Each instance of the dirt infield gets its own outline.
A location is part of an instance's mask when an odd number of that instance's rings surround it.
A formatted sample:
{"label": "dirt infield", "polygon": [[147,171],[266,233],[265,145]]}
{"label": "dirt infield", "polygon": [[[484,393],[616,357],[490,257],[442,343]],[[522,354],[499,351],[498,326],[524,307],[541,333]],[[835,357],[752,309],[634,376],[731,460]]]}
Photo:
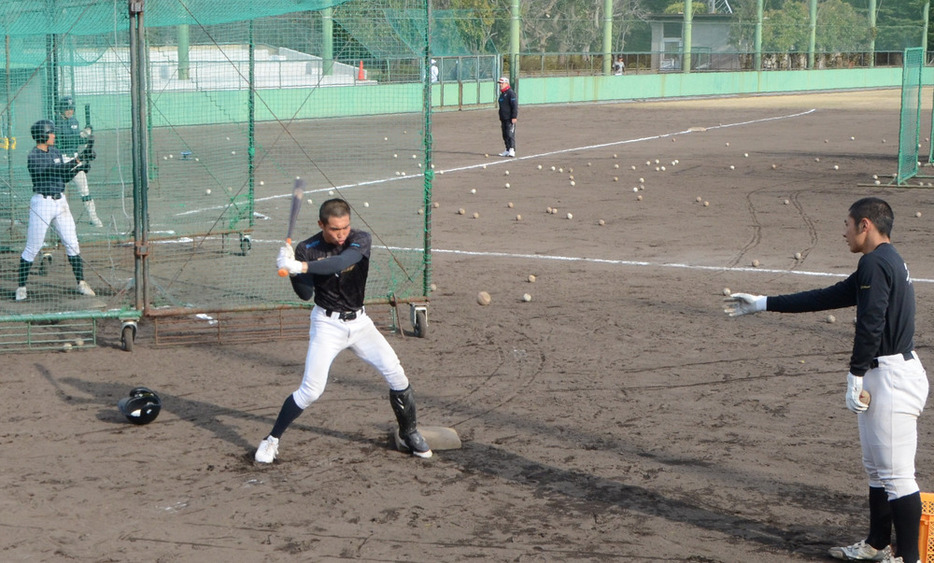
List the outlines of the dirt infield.
{"label": "dirt infield", "polygon": [[[846,208],[859,197],[880,194],[896,209],[894,241],[911,268],[918,299],[916,350],[926,362],[934,341],[934,261],[930,260],[934,190],[886,187],[897,167],[898,91],[522,108],[517,134],[519,159],[505,161],[491,155],[502,150],[495,110],[435,114],[433,282],[427,339],[387,333],[416,389],[421,424],[454,426],[465,446],[422,461],[393,451],[388,433],[393,419],[383,381],[348,352],[337,359],[326,394],[285,433],[276,464],[255,468],[252,453],[300,378],[306,343],[302,338],[261,343],[155,347],[145,322],[133,353],[119,350],[119,326],[104,325],[98,348],[84,352],[4,355],[0,540],[2,560],[295,561],[824,561],[827,548],[862,539],[867,527],[866,486],[860,463],[856,421],[843,402],[854,310],[794,315],[767,314],[729,320],[722,312],[722,289],[774,294],[830,285],[856,268],[842,237]],[[166,405],[155,424],[129,426],[114,408],[118,398],[140,383],[160,392]],[[934,490],[934,417],[921,417],[918,476],[923,490]],[[381,326],[389,325],[388,308],[371,310]],[[486,308],[475,301],[481,289],[493,296]]]}

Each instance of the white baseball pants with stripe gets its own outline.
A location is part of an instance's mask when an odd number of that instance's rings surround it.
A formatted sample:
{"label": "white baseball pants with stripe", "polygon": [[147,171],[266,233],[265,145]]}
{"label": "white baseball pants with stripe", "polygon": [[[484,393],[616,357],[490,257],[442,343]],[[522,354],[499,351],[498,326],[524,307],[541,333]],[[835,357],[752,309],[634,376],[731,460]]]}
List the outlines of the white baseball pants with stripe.
{"label": "white baseball pants with stripe", "polygon": [[54,227],[65,247],[67,256],[76,256],[80,253],[80,249],[74,220],[64,192],[58,200],[37,193],[32,196],[30,203],[30,212],[27,231],[27,242],[21,258],[32,263],[42,249],[49,226]]}

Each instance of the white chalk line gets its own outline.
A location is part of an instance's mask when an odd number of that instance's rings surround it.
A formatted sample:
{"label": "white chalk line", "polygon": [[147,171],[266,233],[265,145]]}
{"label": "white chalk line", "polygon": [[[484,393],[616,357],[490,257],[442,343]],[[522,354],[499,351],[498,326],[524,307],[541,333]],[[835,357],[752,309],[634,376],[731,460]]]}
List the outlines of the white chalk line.
{"label": "white chalk line", "polygon": [[[512,158],[502,157],[502,159],[487,163],[480,163],[436,171],[435,173],[439,175],[464,171],[491,166],[507,164],[511,162],[534,159],[575,152],[579,152],[661,139],[698,132],[689,129],[680,131],[605,143],[589,145]],[[404,174],[404,175],[317,189],[306,190],[306,194],[322,193],[332,190],[339,191],[408,179],[424,177],[424,173]],[[812,109],[796,113],[726,124],[704,127],[705,131],[713,129],[725,128],[742,126],[800,117],[816,112],[816,107]],[[182,216],[214,210],[226,209],[229,205],[218,205],[179,213],[175,216]],[[292,192],[255,199],[253,203],[292,197]]]}

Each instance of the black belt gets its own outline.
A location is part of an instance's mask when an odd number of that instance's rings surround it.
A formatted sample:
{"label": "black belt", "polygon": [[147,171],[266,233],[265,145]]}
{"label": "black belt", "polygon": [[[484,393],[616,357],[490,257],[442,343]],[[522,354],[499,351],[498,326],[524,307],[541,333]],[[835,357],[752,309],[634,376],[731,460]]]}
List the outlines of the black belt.
{"label": "black belt", "polygon": [[[914,359],[914,356],[912,352],[906,352],[902,354],[904,361],[910,361]],[[870,369],[878,368],[879,364],[878,359],[873,359],[870,363]]]}
{"label": "black belt", "polygon": [[358,313],[362,313],[363,309],[358,310],[346,311],[340,311],[328,309],[324,309],[327,316],[332,317],[337,313],[339,320],[344,321],[356,320]]}
{"label": "black belt", "polygon": [[51,194],[44,194],[42,193],[38,194],[45,198],[50,198],[54,200],[57,200],[62,198],[62,194],[60,191],[59,193]]}

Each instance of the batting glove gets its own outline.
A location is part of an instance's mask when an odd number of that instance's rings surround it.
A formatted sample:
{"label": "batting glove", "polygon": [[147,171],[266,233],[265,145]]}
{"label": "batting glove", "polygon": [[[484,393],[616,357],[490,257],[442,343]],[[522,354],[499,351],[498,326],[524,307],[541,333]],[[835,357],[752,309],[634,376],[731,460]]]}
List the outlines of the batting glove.
{"label": "batting glove", "polygon": [[285,269],[291,275],[295,275],[303,273],[303,263],[294,259],[279,257],[277,260],[277,266],[280,270]]}
{"label": "batting glove", "polygon": [[861,402],[859,398],[863,385],[863,377],[854,375],[848,372],[847,378],[846,405],[849,410],[857,414],[863,413],[868,409],[868,405]]}
{"label": "batting glove", "polygon": [[766,310],[767,297],[763,296],[744,293],[735,293],[723,299],[727,304],[723,311],[731,317],[735,317],[758,312]]}
{"label": "batting glove", "polygon": [[279,253],[279,258],[287,258],[293,260],[295,259],[294,248],[286,244],[281,247]]}

